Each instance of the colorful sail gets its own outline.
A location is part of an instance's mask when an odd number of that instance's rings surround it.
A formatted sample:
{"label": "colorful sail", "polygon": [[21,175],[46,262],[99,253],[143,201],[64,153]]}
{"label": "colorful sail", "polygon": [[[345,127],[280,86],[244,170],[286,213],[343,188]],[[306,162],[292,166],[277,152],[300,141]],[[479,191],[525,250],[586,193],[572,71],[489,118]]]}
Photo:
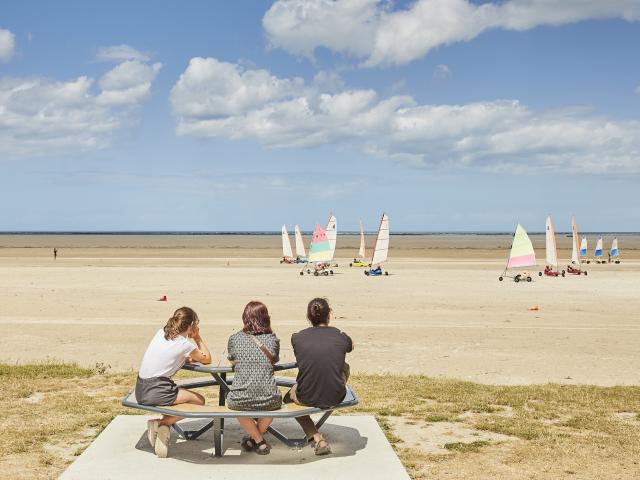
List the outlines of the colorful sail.
{"label": "colorful sail", "polygon": [[552,217],[548,216],[546,222],[546,263],[551,266],[557,267],[558,263],[557,253],[557,249],[555,233],[551,218]]}
{"label": "colorful sail", "polygon": [[358,253],[359,258],[361,259],[365,258],[365,241],[362,221],[360,221],[360,245]]}
{"label": "colorful sail", "polygon": [[580,241],[576,222],[575,217],[572,217],[572,251],[571,262],[579,266],[580,264],[579,245]]}
{"label": "colorful sail", "polygon": [[298,225],[296,225],[294,229],[295,235],[295,242],[296,256],[300,258],[304,258],[306,257],[306,253],[303,240],[302,237],[301,232]]}
{"label": "colorful sail", "polygon": [[525,229],[518,223],[515,233],[507,266],[507,268],[523,267],[536,265],[535,251]]}
{"label": "colorful sail", "polygon": [[329,262],[333,257],[333,253],[326,232],[317,223],[313,234],[308,258],[309,262]]}
{"label": "colorful sail", "polygon": [[283,257],[286,258],[292,258],[293,256],[292,249],[289,237],[287,232],[286,225],[282,225],[282,241]]}
{"label": "colorful sail", "polygon": [[326,261],[329,261],[333,259],[335,252],[337,236],[337,221],[335,216],[331,215],[327,224],[326,231],[326,235],[329,242],[330,247],[331,251],[331,257]]}
{"label": "colorful sail", "polygon": [[610,256],[613,258],[619,256],[618,242],[617,238],[614,238],[612,242],[610,253]]}
{"label": "colorful sail", "polygon": [[581,239],[580,248],[580,257],[586,257],[587,255],[588,244],[586,236]]}
{"label": "colorful sail", "polygon": [[594,255],[596,257],[602,257],[603,255],[603,241],[602,237],[600,237],[597,242]]}
{"label": "colorful sail", "polygon": [[377,235],[375,247],[372,258],[371,267],[374,267],[379,265],[386,261],[388,256],[389,240],[389,220],[387,214],[383,213]]}

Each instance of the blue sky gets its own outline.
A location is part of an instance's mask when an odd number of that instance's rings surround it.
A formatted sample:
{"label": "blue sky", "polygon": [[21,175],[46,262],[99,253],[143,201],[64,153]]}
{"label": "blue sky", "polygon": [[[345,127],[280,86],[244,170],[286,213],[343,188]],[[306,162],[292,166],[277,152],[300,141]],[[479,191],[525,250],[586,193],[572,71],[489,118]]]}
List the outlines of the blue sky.
{"label": "blue sky", "polygon": [[0,167],[4,181],[0,194],[0,230],[276,230],[285,222],[308,230],[334,212],[342,229],[355,230],[359,218],[373,231],[382,211],[390,213],[392,230],[510,230],[518,221],[531,231],[543,231],[546,214],[553,214],[557,230],[568,229],[571,214],[577,215],[581,230],[638,231],[640,216],[637,191],[640,167],[640,4],[628,0],[565,2],[511,0],[498,4],[448,0],[405,2],[298,0],[263,2],[42,2],[24,0],[0,8]]}

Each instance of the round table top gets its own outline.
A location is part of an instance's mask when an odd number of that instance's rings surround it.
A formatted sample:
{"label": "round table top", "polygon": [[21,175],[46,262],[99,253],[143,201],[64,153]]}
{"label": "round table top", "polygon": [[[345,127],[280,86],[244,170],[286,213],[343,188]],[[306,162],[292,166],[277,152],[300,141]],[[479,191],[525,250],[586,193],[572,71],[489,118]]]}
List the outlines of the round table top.
{"label": "round table top", "polygon": [[[228,373],[233,373],[233,369],[230,365],[224,366],[204,365],[200,363],[188,363],[183,365],[182,369],[193,371],[202,372],[211,374]],[[297,363],[293,362],[287,363],[278,363],[274,365],[274,371],[280,371],[293,369],[297,368]]]}

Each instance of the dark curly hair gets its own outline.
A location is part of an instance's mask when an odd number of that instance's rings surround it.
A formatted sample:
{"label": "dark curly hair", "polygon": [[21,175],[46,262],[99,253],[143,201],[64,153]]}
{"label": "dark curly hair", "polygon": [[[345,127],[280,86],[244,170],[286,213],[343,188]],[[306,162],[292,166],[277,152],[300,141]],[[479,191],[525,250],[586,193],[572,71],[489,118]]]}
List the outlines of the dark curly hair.
{"label": "dark curly hair", "polygon": [[325,298],[313,298],[309,303],[307,309],[307,318],[313,326],[317,326],[323,324],[329,324],[329,316],[331,312],[331,309],[328,302]]}
{"label": "dark curly hair", "polygon": [[172,317],[167,322],[164,328],[164,336],[166,340],[171,340],[180,334],[184,333],[191,325],[200,323],[198,317],[195,311],[188,307],[181,307],[175,311]]}
{"label": "dark curly hair", "polygon": [[269,334],[273,333],[271,329],[269,312],[265,304],[258,301],[251,301],[246,305],[242,315],[243,325],[244,323],[243,331],[248,334],[253,335]]}

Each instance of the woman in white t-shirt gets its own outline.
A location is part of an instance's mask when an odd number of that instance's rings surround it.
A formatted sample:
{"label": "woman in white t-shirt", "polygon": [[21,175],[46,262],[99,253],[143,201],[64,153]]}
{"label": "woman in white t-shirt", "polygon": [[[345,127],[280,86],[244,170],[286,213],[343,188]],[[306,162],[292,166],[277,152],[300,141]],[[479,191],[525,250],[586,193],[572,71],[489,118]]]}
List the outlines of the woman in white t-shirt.
{"label": "woman in white t-shirt", "polygon": [[[187,307],[183,307],[176,310],[164,327],[157,332],[151,341],[143,357],[136,384],[135,393],[137,402],[144,405],[165,406],[188,403],[204,406],[205,400],[203,396],[195,392],[178,387],[171,378],[186,362],[199,362],[205,364],[211,364],[211,353],[200,336],[198,324],[199,320],[195,311]],[[170,426],[177,422],[181,417],[164,415],[161,419],[148,420],[148,438],[157,455],[163,458],[167,456],[170,433]]]}

